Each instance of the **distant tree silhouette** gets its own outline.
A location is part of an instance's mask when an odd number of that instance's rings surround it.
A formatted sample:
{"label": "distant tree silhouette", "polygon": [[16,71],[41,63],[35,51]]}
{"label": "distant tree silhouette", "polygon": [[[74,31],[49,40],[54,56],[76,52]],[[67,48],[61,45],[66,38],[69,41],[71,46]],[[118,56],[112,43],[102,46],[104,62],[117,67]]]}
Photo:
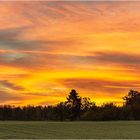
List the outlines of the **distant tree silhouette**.
{"label": "distant tree silhouette", "polygon": [[81,101],[81,97],[79,97],[78,92],[77,94],[76,90],[72,89],[70,93],[67,98],[66,104],[67,104],[71,112],[70,117],[71,120],[75,120],[80,119],[81,111],[82,104]]}
{"label": "distant tree silhouette", "polygon": [[25,106],[21,107],[21,106],[18,107],[7,105],[0,106],[0,120],[12,120],[33,121],[72,121],[76,120],[91,121],[99,121],[120,120],[140,120],[140,91],[130,90],[127,95],[123,97],[124,101],[125,101],[124,105],[119,107],[112,103],[106,103],[100,106],[96,106],[96,104],[95,103],[90,101],[90,98],[88,98],[84,97],[84,98],[80,97],[78,93],[73,88],[69,94],[65,102],[61,102],[56,105],[42,106]]}
{"label": "distant tree silhouette", "polygon": [[139,91],[131,90],[127,93],[129,94],[122,98],[125,100],[125,105],[140,105],[140,92]]}
{"label": "distant tree silhouette", "polygon": [[125,101],[125,105],[128,109],[129,107],[129,112],[131,112],[132,116],[133,119],[138,120],[140,119],[140,92],[139,91],[131,90],[127,93],[129,94],[127,95],[123,98]]}
{"label": "distant tree silhouette", "polygon": [[59,102],[61,103],[57,104],[56,109],[56,111],[58,118],[57,120],[64,121],[64,120],[68,120],[70,112],[69,108],[68,107],[65,102]]}
{"label": "distant tree silhouette", "polygon": [[94,106],[95,106],[95,103],[93,102],[91,102],[90,98],[85,97],[83,98],[82,99],[82,109],[83,111],[87,111],[88,110]]}
{"label": "distant tree silhouette", "polygon": [[101,107],[101,110],[100,110],[102,113],[102,120],[116,120],[120,117],[118,117],[119,114],[118,109],[114,103],[107,103],[105,105],[104,103]]}

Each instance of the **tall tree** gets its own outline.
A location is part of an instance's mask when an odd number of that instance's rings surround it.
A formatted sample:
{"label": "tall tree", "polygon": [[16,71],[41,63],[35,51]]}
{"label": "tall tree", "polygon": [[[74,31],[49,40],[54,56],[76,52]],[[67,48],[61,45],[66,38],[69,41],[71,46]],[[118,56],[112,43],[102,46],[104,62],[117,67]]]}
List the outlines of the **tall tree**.
{"label": "tall tree", "polygon": [[140,92],[139,91],[131,90],[127,93],[129,94],[122,98],[125,100],[125,105],[140,105]]}
{"label": "tall tree", "polygon": [[139,120],[140,118],[140,92],[139,91],[131,90],[130,90],[128,94],[128,95],[123,98],[125,101],[125,107],[129,107],[130,109],[129,113],[130,111],[132,115],[132,118],[136,119],[134,120]]}
{"label": "tall tree", "polygon": [[67,98],[66,104],[70,107],[69,108],[71,111],[70,119],[73,120],[75,120],[80,119],[81,111],[82,103],[81,102],[81,98],[76,91],[77,90],[72,89],[70,93]]}

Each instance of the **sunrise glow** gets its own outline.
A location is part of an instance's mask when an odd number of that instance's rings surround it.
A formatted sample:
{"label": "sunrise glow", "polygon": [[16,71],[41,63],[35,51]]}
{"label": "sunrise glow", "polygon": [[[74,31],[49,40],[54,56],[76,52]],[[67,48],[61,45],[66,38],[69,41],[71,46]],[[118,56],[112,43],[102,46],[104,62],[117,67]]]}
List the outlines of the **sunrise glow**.
{"label": "sunrise glow", "polygon": [[0,104],[23,105],[46,105],[53,104],[64,101],[71,89],[76,89],[79,94],[83,97],[89,97],[98,104],[101,104],[107,102],[114,102],[118,104],[122,103],[122,97],[127,94],[129,89],[134,89],[139,90],[140,80],[140,71],[139,73],[140,64],[140,2],[82,2],[64,2],[0,2]]}

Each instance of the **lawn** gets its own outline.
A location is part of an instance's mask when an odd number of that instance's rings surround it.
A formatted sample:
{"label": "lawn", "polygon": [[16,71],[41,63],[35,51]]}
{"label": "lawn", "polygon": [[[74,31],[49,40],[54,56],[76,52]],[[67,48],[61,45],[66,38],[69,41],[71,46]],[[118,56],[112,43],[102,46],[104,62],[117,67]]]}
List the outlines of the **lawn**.
{"label": "lawn", "polygon": [[130,138],[128,139],[133,139],[135,138],[140,139],[140,121],[119,121],[113,122],[115,121],[105,122],[24,122],[4,121],[0,121],[0,137],[1,139],[5,138],[14,139],[30,138],[35,139],[57,139],[55,138],[62,139],[103,139],[101,138],[110,139],[124,139]]}

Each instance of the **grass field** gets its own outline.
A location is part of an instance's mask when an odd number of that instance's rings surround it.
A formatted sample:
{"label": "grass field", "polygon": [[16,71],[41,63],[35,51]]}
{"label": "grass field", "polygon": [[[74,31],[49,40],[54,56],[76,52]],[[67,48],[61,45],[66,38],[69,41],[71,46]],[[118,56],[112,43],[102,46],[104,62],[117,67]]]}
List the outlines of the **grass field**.
{"label": "grass field", "polygon": [[85,139],[90,138],[94,139],[95,138],[99,139],[101,138],[120,139],[129,138],[133,139],[135,138],[140,139],[140,121],[128,121],[108,122],[18,122],[10,121],[12,122],[5,121],[1,121],[0,124],[0,138],[7,138],[12,139],[20,138],[18,139],[26,138],[45,139],[57,139],[55,138],[62,139]]}

